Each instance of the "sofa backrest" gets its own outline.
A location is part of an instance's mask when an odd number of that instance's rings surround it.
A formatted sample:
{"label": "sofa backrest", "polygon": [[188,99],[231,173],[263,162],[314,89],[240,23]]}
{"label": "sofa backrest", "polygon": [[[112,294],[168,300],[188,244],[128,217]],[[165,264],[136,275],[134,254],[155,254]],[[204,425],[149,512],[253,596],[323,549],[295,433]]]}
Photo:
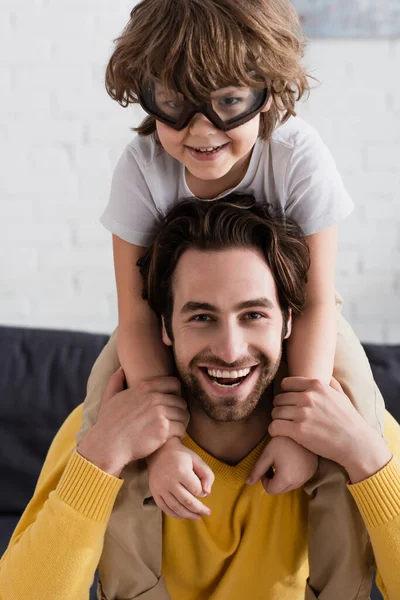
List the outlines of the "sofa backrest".
{"label": "sofa backrest", "polygon": [[68,331],[46,330],[6,327],[0,327],[0,477],[2,492],[0,496],[0,513],[20,513],[24,510],[32,495],[42,466],[53,437],[70,412],[84,400],[87,379],[96,358],[107,341],[108,336]]}
{"label": "sofa backrest", "polygon": [[[65,331],[30,329],[11,327],[0,327],[0,479],[2,491],[0,495],[0,513],[19,514],[24,510],[32,495],[49,447],[55,434],[67,416],[84,399],[87,379],[94,362],[108,339],[106,335]],[[377,383],[382,391],[390,412],[400,421],[400,346],[365,345]]]}

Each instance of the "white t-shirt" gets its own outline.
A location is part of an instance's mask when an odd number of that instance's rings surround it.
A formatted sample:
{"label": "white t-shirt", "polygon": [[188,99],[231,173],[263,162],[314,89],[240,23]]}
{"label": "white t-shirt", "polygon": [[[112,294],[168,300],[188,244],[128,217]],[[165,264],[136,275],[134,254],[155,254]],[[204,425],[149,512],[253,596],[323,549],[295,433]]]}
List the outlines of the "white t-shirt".
{"label": "white t-shirt", "polygon": [[[300,225],[305,235],[310,235],[336,224],[349,215],[353,208],[353,203],[345,189],[331,154],[315,130],[298,117],[291,117],[285,124],[277,128],[268,142],[257,138],[246,175],[238,185],[217,197],[221,198],[232,192],[253,194],[257,201],[271,205],[273,212],[292,219]],[[109,201],[100,221],[109,231],[128,242],[144,247],[150,243],[155,226],[167,213],[172,206],[182,200],[193,196],[186,183],[184,165],[169,155],[155,140],[153,136],[136,136],[126,147],[114,171]]]}

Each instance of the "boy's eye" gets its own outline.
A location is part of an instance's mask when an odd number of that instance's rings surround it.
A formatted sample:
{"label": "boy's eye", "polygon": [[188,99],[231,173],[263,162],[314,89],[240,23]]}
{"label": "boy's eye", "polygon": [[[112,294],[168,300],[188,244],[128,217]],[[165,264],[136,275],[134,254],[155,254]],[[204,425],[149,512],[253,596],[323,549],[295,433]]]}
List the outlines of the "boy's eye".
{"label": "boy's eye", "polygon": [[168,100],[170,101],[165,101],[163,102],[163,106],[164,110],[176,111],[181,109],[181,104],[183,104],[178,102],[180,101]]}
{"label": "boy's eye", "polygon": [[229,107],[234,106],[241,102],[243,100],[242,98],[234,97],[227,97],[220,100],[220,104],[225,107]]}

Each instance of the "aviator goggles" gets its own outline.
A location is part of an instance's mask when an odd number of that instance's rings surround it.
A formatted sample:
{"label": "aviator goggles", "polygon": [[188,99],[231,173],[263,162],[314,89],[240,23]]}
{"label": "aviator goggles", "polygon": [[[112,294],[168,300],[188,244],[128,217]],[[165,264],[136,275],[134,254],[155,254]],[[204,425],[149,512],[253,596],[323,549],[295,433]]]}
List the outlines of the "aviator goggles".
{"label": "aviator goggles", "polygon": [[163,123],[179,131],[186,127],[196,113],[201,113],[219,130],[228,131],[249,121],[264,108],[269,98],[268,88],[256,88],[231,86],[211,92],[208,102],[196,104],[191,102],[178,92],[166,90],[158,80],[153,80],[145,85],[138,96],[140,104],[147,113]]}

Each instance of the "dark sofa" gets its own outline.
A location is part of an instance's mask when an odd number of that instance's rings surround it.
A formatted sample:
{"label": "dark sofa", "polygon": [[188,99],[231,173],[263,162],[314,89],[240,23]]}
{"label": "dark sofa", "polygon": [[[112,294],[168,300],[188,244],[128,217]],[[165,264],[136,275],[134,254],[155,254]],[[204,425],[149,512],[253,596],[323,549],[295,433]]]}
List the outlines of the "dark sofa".
{"label": "dark sofa", "polygon": [[[10,537],[23,511],[31,497],[49,446],[55,434],[69,413],[84,400],[86,382],[93,363],[108,339],[106,335],[64,331],[28,329],[12,327],[0,327],[0,478],[1,484],[0,505],[0,556],[5,551]],[[400,421],[400,346],[365,345],[376,380],[384,396],[388,410]],[[372,598],[381,598],[375,589]],[[95,598],[93,587],[91,598]]]}

